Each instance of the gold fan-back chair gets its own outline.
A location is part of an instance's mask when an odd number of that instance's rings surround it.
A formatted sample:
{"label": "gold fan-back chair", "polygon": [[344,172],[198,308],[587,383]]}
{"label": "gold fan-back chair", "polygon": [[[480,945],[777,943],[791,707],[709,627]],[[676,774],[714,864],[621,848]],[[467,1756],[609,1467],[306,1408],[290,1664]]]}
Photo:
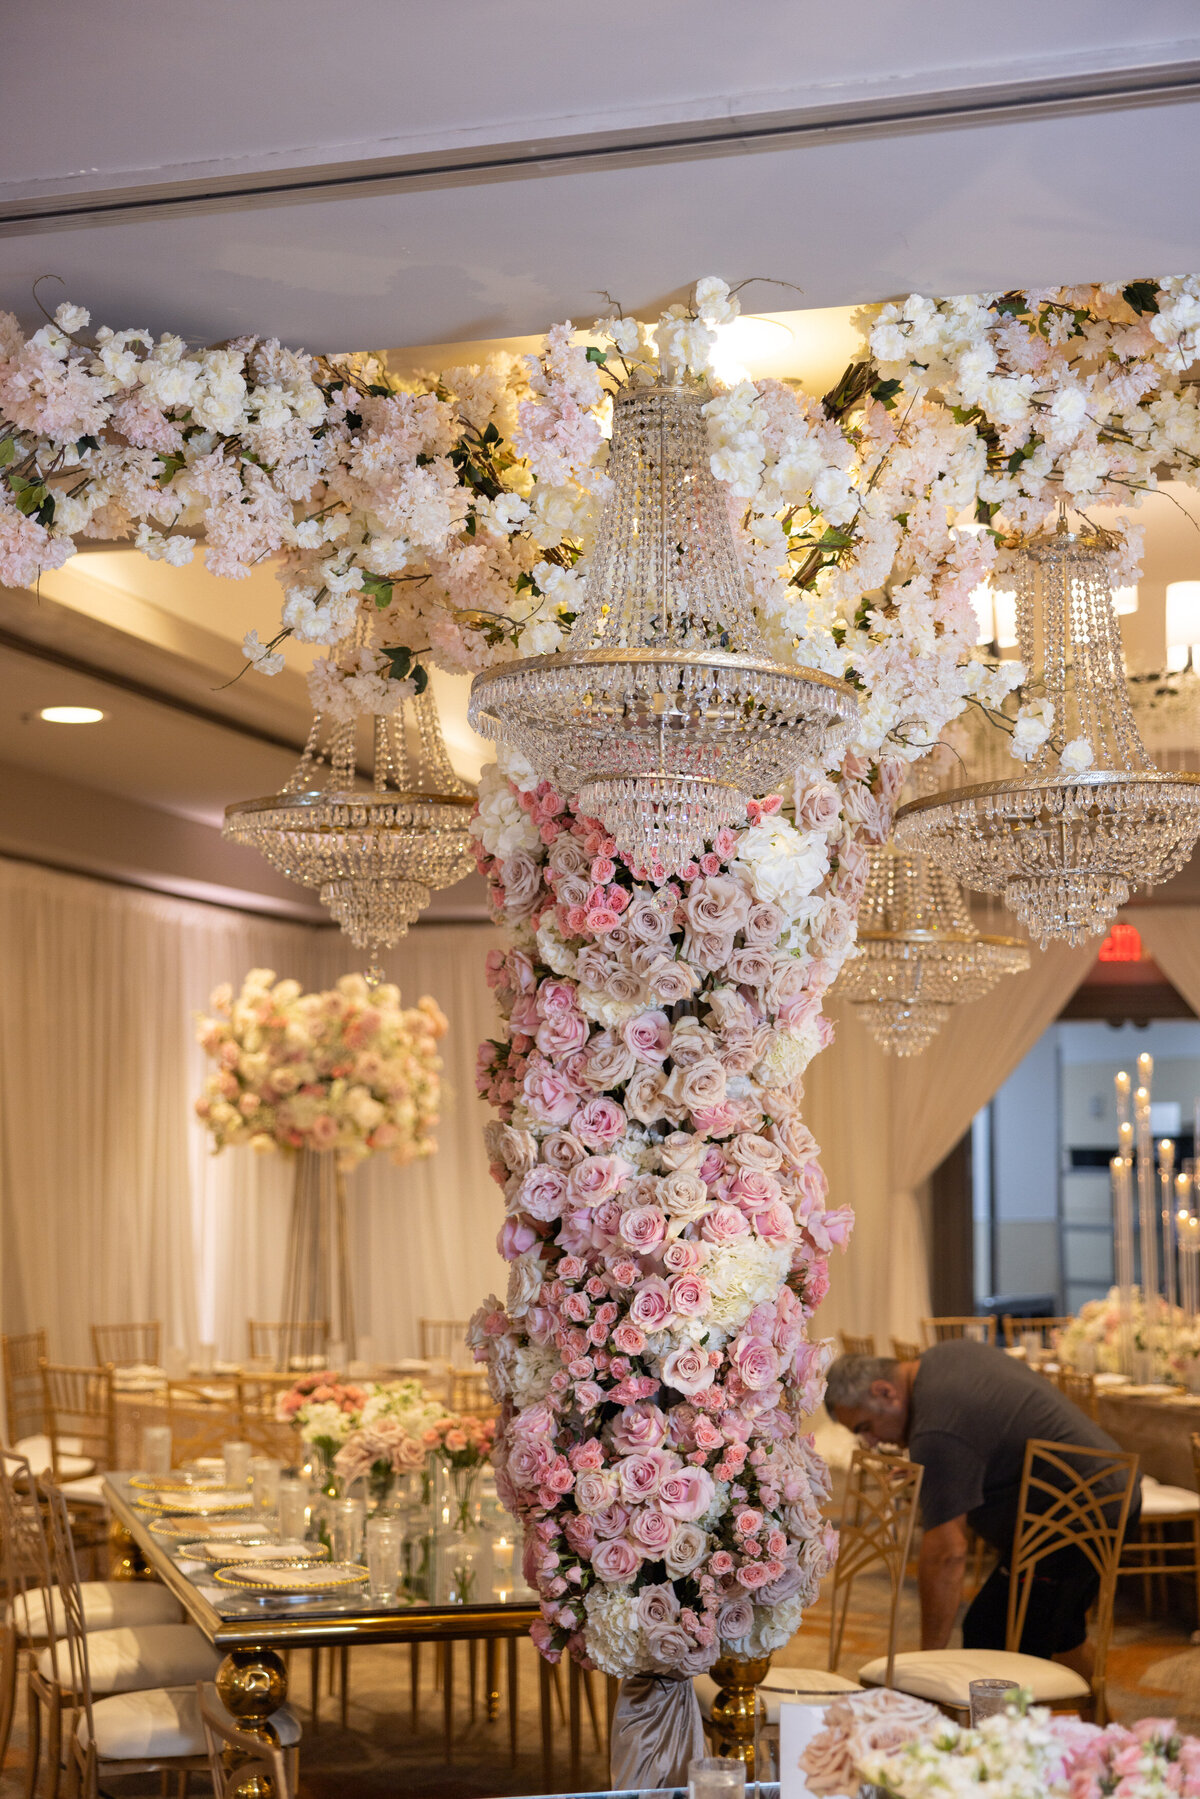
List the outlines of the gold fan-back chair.
{"label": "gold fan-back chair", "polygon": [[923,1350],[919,1343],[909,1340],[893,1337],[891,1341],[892,1345],[892,1354],[895,1360],[902,1363],[915,1361],[919,1360]]}
{"label": "gold fan-back chair", "polygon": [[0,1351],[2,1355],[7,1442],[14,1446],[28,1438],[46,1434],[45,1402],[40,1363],[48,1357],[47,1331],[40,1329],[31,1332],[0,1337]]}
{"label": "gold fan-back chair", "polygon": [[965,1339],[980,1341],[995,1346],[998,1323],[994,1315],[966,1315],[958,1316],[946,1315],[934,1317],[926,1317],[921,1320],[923,1336],[926,1348],[945,1341]]}
{"label": "gold fan-back chair", "polygon": [[270,1362],[275,1369],[285,1370],[285,1366],[299,1372],[307,1371],[325,1358],[330,1338],[330,1326],[328,1320],[313,1320],[289,1323],[285,1321],[266,1321],[250,1319],[247,1324],[249,1358],[255,1363]]}
{"label": "gold fan-back chair", "polygon": [[1010,1348],[1019,1346],[1023,1337],[1036,1333],[1040,1338],[1043,1349],[1052,1349],[1054,1335],[1073,1321],[1069,1316],[1017,1317],[1005,1314],[1002,1321],[1004,1346]]}
{"label": "gold fan-back chair", "polygon": [[1093,1374],[1060,1368],[1054,1379],[1061,1393],[1093,1421],[1097,1421],[1097,1404],[1095,1378]]}
{"label": "gold fan-back chair", "polygon": [[876,1356],[875,1340],[873,1334],[856,1334],[843,1330],[839,1332],[843,1356]]}
{"label": "gold fan-back chair", "polygon": [[160,1367],[162,1356],[162,1325],[160,1321],[144,1321],[135,1323],[92,1325],[91,1336],[95,1362],[99,1367],[111,1364],[117,1367],[140,1365]]}

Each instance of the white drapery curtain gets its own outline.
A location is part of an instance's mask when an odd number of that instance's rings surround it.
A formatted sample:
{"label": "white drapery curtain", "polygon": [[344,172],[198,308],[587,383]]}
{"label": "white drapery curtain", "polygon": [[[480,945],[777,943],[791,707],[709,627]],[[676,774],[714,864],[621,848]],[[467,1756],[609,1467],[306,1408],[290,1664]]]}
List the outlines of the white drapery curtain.
{"label": "white drapery curtain", "polygon": [[1034,951],[1029,972],[1005,979],[984,999],[954,1008],[946,1025],[922,1055],[906,1059],[888,1057],[878,1048],[847,1002],[832,1001],[838,1036],[831,1048],[813,1061],[806,1076],[805,1119],[821,1147],[833,1204],[852,1204],[856,1212],[855,1233],[844,1261],[835,1254],[830,1294],[817,1320],[824,1335],[839,1329],[873,1333],[881,1353],[889,1352],[891,1335],[919,1340],[919,1319],[929,1313],[928,1254],[938,1248],[927,1244],[919,1189],[969,1127],[971,1121],[1059,1013],[1094,961],[1095,943],[1075,949],[1054,942],[1043,952]]}
{"label": "white drapery curtain", "polygon": [[[160,1317],[167,1345],[213,1340],[225,1356],[244,1353],[246,1318],[278,1316],[291,1188],[291,1165],[282,1158],[229,1149],[216,1157],[191,1108],[207,1067],[193,1024],[217,984],[264,965],[320,987],[360,962],[341,935],[164,898],[0,859],[0,1328],[10,1333],[45,1326],[53,1359],[91,1361],[90,1323]],[[483,1151],[473,1077],[475,1047],[491,1008],[482,965],[494,933],[486,926],[418,928],[388,961],[407,999],[431,992],[450,1016],[439,1154],[428,1161],[397,1169],[381,1157],[349,1178],[360,1327],[381,1354],[416,1354],[418,1317],[464,1318],[504,1274],[493,1244],[501,1211]]]}
{"label": "white drapery curtain", "polygon": [[1134,909],[1122,915],[1137,928],[1144,944],[1169,980],[1196,1013],[1200,1016],[1200,929],[1195,908],[1173,907],[1152,905]]}

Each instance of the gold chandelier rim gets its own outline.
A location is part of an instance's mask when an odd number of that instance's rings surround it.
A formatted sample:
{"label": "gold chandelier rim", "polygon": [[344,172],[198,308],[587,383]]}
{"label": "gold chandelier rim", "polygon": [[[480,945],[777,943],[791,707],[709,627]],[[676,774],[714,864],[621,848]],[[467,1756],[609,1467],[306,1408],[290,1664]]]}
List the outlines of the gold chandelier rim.
{"label": "gold chandelier rim", "polygon": [[704,667],[800,681],[830,690],[858,710],[858,695],[851,683],[821,670],[783,663],[745,653],[706,648],[682,649],[603,647],[572,652],[560,651],[534,657],[520,658],[479,671],[473,678],[473,692],[482,693],[486,687],[515,674],[552,672],[557,670],[594,667],[625,667],[639,665],[687,668]]}
{"label": "gold chandelier rim", "polygon": [[1028,950],[1030,946],[1024,940],[1002,935],[927,930],[891,931],[860,929],[857,934],[857,942],[884,942],[920,945],[933,945],[944,944],[974,947],[985,946]]}
{"label": "gold chandelier rim", "polygon": [[1089,788],[1097,791],[1124,786],[1152,786],[1189,788],[1200,786],[1200,772],[1149,769],[1124,771],[1087,769],[1078,773],[1062,773],[1046,776],[1018,777],[1008,781],[976,784],[947,789],[906,802],[896,811],[895,822],[899,826],[905,819],[963,802],[994,796],[1032,794],[1043,791]]}
{"label": "gold chandelier rim", "polygon": [[295,809],[298,813],[311,812],[323,805],[380,807],[401,804],[446,806],[469,812],[476,804],[476,795],[455,795],[403,789],[378,789],[314,788],[291,793],[283,792],[232,803],[225,808],[226,820],[272,809]]}

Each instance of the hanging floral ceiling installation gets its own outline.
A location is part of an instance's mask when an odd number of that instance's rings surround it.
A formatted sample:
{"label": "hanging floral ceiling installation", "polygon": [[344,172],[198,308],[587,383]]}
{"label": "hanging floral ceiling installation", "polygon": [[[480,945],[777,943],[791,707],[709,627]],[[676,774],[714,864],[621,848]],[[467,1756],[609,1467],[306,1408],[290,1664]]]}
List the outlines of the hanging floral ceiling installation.
{"label": "hanging floral ceiling installation", "polygon": [[[997,708],[1022,678],[1018,664],[992,665],[976,651],[971,591],[1057,505],[1134,504],[1165,470],[1197,485],[1200,408],[1184,374],[1198,355],[1200,280],[1188,278],[883,305],[863,312],[864,355],[820,401],[778,381],[714,383],[708,355],[738,301],[714,278],[651,326],[623,317],[551,330],[542,355],[401,383],[374,357],[315,359],[251,338],[197,353],[177,339],[98,330],[72,305],[28,340],[7,320],[0,345],[0,580],[27,584],[92,537],[130,537],[150,555],[184,562],[200,538],[211,571],[234,578],[275,557],[284,589],[282,633],[329,646],[311,680],[321,710],[383,712],[425,683],[428,664],[459,672],[558,648],[573,620],[607,489],[608,424],[613,388],[667,377],[708,385],[711,469],[725,483],[747,580],[772,655],[850,680],[861,701],[856,739],[831,767],[798,771],[789,818],[771,796],[670,881],[634,876],[602,829],[513,755],[484,773],[476,848],[507,943],[488,964],[503,1024],[481,1053],[478,1085],[499,1111],[488,1141],[507,1207],[499,1245],[511,1268],[506,1301],[485,1304],[471,1328],[503,1406],[495,1460],[503,1494],[526,1523],[525,1569],[541,1596],[540,1646],[610,1670],[696,1673],[724,1653],[759,1655],[788,1640],[828,1564],[827,1473],[797,1422],[819,1402],[831,1347],[806,1336],[850,1214],[828,1208],[815,1144],[800,1119],[804,1067],[831,1035],[822,1000],[852,946],[870,845],[884,840],[905,770],[973,700]],[[1058,741],[1044,699],[1023,694],[1013,744],[1025,760]],[[277,640],[247,635],[247,658],[268,674],[281,665]],[[1113,577],[1133,577],[1139,534],[1121,530]],[[349,647],[363,616],[370,642]]]}

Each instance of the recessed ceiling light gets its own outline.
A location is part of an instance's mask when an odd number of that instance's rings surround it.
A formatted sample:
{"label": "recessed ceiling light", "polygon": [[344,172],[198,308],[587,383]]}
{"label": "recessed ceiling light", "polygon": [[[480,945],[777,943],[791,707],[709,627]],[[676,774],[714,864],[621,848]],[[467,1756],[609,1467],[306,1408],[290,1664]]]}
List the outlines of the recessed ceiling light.
{"label": "recessed ceiling light", "polygon": [[47,707],[40,710],[39,716],[43,721],[68,724],[88,724],[101,721],[105,716],[103,711],[94,707],[65,705]]}

